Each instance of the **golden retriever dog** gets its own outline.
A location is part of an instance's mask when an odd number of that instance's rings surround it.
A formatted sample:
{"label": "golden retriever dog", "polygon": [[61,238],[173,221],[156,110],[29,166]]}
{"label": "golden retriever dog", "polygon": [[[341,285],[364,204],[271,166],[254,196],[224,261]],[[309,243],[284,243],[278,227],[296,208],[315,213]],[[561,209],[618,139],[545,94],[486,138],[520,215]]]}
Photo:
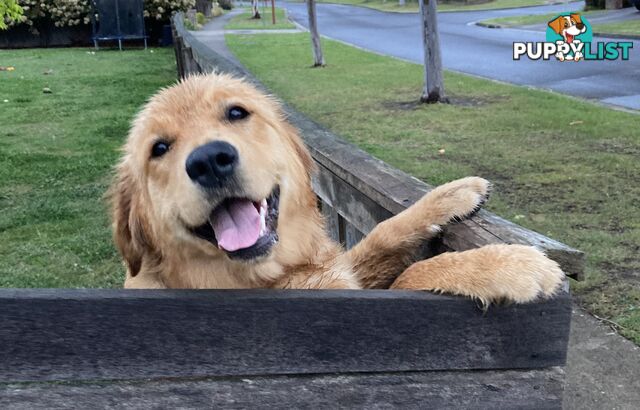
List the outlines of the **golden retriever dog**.
{"label": "golden retriever dog", "polygon": [[347,251],[328,237],[311,184],[314,162],[294,127],[287,123],[278,103],[243,80],[226,75],[212,74],[190,77],[152,97],[134,121],[110,192],[115,242],[126,264],[125,288],[233,288],[334,289],[392,288],[428,290],[468,296],[486,303],[504,299],[516,302],[526,302],[553,295],[564,277],[557,264],[532,247],[513,245],[492,245],[469,251],[447,253],[415,263],[415,255],[422,242],[438,234],[443,226],[455,219],[472,215],[488,196],[489,182],[479,177],[465,178],[437,187],[403,212],[381,223],[355,247]]}

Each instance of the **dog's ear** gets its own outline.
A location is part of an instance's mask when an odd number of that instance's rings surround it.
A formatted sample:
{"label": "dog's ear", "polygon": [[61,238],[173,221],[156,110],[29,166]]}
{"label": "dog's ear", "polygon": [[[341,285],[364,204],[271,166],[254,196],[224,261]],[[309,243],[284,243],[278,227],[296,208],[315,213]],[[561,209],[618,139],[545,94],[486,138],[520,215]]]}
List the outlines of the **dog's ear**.
{"label": "dog's ear", "polygon": [[309,178],[315,169],[315,162],[300,136],[297,129],[285,120],[282,120],[280,126],[282,129],[284,135],[290,142],[306,173]]}
{"label": "dog's ear", "polygon": [[562,16],[558,16],[557,18],[549,22],[548,21],[548,26],[558,34],[561,34],[564,27],[564,17]]}
{"label": "dog's ear", "polygon": [[144,256],[154,249],[150,241],[149,231],[141,201],[139,184],[133,176],[128,164],[124,161],[118,168],[116,178],[109,191],[108,195],[110,199],[112,208],[113,239],[128,268],[128,273],[132,276],[137,275],[141,268]]}
{"label": "dog's ear", "polygon": [[570,14],[570,18],[578,24],[582,24],[581,18],[580,14],[575,13],[571,13],[573,14]]}

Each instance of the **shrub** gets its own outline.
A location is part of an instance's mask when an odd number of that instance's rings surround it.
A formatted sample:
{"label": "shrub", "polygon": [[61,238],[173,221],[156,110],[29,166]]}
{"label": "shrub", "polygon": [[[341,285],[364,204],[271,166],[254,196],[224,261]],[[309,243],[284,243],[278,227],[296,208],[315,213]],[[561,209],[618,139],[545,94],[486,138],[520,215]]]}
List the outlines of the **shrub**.
{"label": "shrub", "polygon": [[199,29],[198,25],[193,23],[192,21],[186,18],[185,18],[183,22],[184,26],[187,30],[194,31]]}
{"label": "shrub", "polygon": [[217,2],[214,2],[211,13],[213,17],[217,17],[223,14],[222,8],[221,8]]}
{"label": "shrub", "polygon": [[202,25],[206,23],[206,18],[204,14],[200,12],[197,12],[196,15],[196,20],[197,24]]}
{"label": "shrub", "polygon": [[178,11],[185,11],[195,7],[196,0],[145,0],[145,9],[144,13],[145,17],[155,18],[157,20],[169,20],[173,12]]}
{"label": "shrub", "polygon": [[586,4],[585,9],[587,10],[600,9],[604,9],[605,7],[605,0],[586,0]]}
{"label": "shrub", "polygon": [[22,17],[23,13],[23,9],[18,5],[17,0],[2,0],[0,3],[0,30],[7,28],[7,23],[11,23],[18,20]]}
{"label": "shrub", "polygon": [[89,0],[19,0],[19,3],[24,11],[24,15],[21,19],[20,22],[33,26],[34,22],[40,19],[50,19],[56,27],[71,26],[89,23],[90,4]]}
{"label": "shrub", "polygon": [[[58,27],[71,26],[89,23],[91,9],[90,0],[17,0],[18,5],[22,7],[24,15],[10,25],[22,23],[33,26],[35,21],[42,20],[50,20]],[[173,12],[178,11],[184,11],[195,6],[195,0],[144,0],[144,17],[164,21],[169,19]],[[0,4],[9,1],[9,3],[15,0],[0,0]]]}
{"label": "shrub", "polygon": [[233,7],[232,0],[218,0],[218,3],[221,8],[225,10],[231,10]]}

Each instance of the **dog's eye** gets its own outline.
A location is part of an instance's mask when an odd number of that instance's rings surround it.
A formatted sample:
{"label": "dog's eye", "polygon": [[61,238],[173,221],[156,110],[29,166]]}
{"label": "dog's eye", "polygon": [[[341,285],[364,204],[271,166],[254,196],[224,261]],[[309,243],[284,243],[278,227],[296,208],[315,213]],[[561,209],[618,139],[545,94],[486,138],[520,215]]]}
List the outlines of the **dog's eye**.
{"label": "dog's eye", "polygon": [[230,121],[236,121],[241,120],[249,116],[249,112],[245,109],[242,107],[238,106],[234,106],[230,108],[229,108],[227,112],[227,119]]}
{"label": "dog's eye", "polygon": [[168,142],[162,141],[158,141],[153,145],[152,149],[151,154],[153,158],[161,157],[162,156],[168,152],[170,145]]}

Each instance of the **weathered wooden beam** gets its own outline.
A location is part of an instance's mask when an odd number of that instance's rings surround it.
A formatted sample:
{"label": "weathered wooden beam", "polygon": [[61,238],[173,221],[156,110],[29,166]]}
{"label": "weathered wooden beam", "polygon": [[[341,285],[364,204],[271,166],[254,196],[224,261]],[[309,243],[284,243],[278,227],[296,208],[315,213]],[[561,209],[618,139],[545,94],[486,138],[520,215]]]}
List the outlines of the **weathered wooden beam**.
{"label": "weathered wooden beam", "polygon": [[[356,147],[340,139],[297,112],[290,110],[290,120],[299,128],[314,158],[320,165],[320,174],[330,171],[332,175],[343,181],[356,191],[393,215],[402,211],[419,199],[433,187],[373,157]],[[580,278],[584,270],[584,254],[564,244],[505,220],[489,212],[482,210],[473,217],[460,223],[446,227],[442,240],[451,250],[466,250],[494,243],[515,243],[535,246],[546,252],[548,256],[557,261],[568,276]],[[358,226],[358,220],[363,216],[357,213],[342,214],[348,220]],[[332,177],[322,176],[325,180]]]}
{"label": "weathered wooden beam", "polygon": [[276,409],[280,408],[323,409],[347,408],[352,409],[422,408],[447,409],[477,408],[506,409],[561,409],[564,373],[560,367],[540,370],[519,371],[431,372],[325,375],[220,378],[200,380],[164,380],[131,382],[69,383],[59,384],[46,383],[0,386],[0,407],[16,410],[34,410],[58,408],[231,408],[238,409],[247,408]]}
{"label": "weathered wooden beam", "polygon": [[192,290],[50,290],[0,289],[0,382],[19,381],[115,379],[137,379],[150,378],[403,371],[529,369],[565,365],[571,309],[570,296],[565,292],[551,300],[523,305],[492,307],[485,313],[471,300],[413,291],[379,290],[358,291]]}

